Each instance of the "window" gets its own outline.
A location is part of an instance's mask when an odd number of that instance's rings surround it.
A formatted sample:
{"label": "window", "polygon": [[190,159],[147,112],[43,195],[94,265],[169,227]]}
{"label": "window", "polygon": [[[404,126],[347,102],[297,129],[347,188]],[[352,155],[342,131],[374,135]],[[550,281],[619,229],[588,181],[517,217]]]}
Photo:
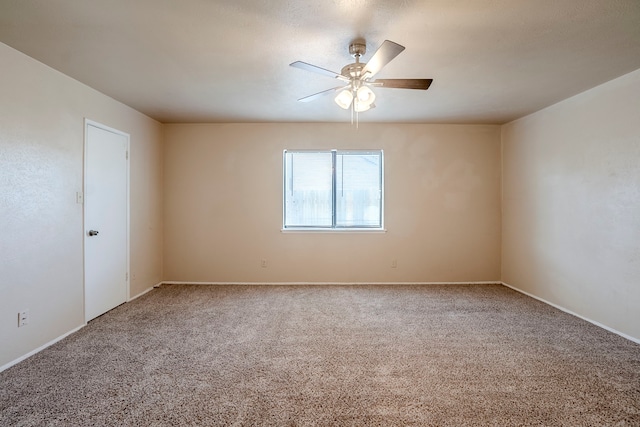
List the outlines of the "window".
{"label": "window", "polygon": [[284,150],[284,200],[283,229],[338,229],[342,230],[365,229],[383,229],[383,154],[381,150],[318,151],[306,150],[302,151]]}

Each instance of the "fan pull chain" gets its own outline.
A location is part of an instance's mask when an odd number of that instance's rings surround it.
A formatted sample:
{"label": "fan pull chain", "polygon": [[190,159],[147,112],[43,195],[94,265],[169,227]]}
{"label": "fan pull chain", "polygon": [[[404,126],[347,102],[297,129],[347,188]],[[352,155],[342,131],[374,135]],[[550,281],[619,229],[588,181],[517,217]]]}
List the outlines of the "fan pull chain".
{"label": "fan pull chain", "polygon": [[355,106],[354,108],[354,103],[352,102],[350,110],[351,110],[351,125],[355,124],[354,123],[354,112]]}
{"label": "fan pull chain", "polygon": [[355,121],[356,129],[359,129],[359,112],[355,111],[355,98],[354,101],[352,101],[350,110],[351,114],[351,124],[353,127],[354,123],[354,114],[355,116]]}

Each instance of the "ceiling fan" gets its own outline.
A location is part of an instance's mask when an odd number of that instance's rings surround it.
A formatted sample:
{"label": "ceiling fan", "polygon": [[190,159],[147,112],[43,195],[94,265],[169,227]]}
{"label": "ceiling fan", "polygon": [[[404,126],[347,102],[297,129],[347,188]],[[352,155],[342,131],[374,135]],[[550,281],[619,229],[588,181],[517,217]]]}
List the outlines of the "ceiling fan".
{"label": "ceiling fan", "polygon": [[338,73],[301,61],[292,62],[290,66],[324,75],[340,80],[344,84],[321,92],[298,99],[298,101],[305,102],[312,101],[340,90],[334,101],[343,109],[349,109],[353,112],[360,113],[375,107],[374,103],[376,96],[371,88],[394,88],[427,90],[434,80],[430,79],[372,79],[376,74],[406,48],[386,39],[367,63],[361,63],[360,59],[366,52],[366,43],[362,40],[356,40],[349,45],[349,53],[355,58],[355,62],[347,65]]}

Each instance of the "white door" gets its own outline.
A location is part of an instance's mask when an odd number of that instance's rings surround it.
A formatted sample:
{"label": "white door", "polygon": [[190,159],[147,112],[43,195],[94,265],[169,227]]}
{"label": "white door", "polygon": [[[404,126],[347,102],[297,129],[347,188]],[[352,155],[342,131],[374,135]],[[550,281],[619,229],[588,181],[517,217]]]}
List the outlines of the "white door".
{"label": "white door", "polygon": [[129,139],[128,135],[90,121],[85,122],[85,141],[84,232],[85,292],[85,320],[88,321],[125,302],[128,294],[128,220],[129,216],[128,195],[128,159]]}

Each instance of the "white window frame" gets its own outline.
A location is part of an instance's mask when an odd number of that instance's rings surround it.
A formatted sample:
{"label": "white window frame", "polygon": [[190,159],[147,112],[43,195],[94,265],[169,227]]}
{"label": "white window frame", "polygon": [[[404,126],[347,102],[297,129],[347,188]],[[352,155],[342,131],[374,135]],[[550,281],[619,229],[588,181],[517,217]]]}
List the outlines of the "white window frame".
{"label": "white window frame", "polygon": [[[385,210],[385,182],[384,151],[381,149],[347,149],[343,150],[333,149],[285,149],[283,152],[283,170],[282,187],[283,191],[282,198],[282,232],[293,232],[298,233],[302,232],[321,233],[342,233],[357,232],[374,233],[387,232],[384,226]],[[380,227],[358,227],[328,226],[286,226],[286,153],[328,153],[337,154],[344,153],[375,154],[380,155],[381,164],[380,171],[380,186],[381,190],[380,209]],[[332,216],[335,216],[336,205],[334,196],[332,211]],[[335,191],[335,185],[336,171],[333,170],[332,175],[334,183],[334,187],[333,191]],[[335,218],[333,222],[335,225]]]}

